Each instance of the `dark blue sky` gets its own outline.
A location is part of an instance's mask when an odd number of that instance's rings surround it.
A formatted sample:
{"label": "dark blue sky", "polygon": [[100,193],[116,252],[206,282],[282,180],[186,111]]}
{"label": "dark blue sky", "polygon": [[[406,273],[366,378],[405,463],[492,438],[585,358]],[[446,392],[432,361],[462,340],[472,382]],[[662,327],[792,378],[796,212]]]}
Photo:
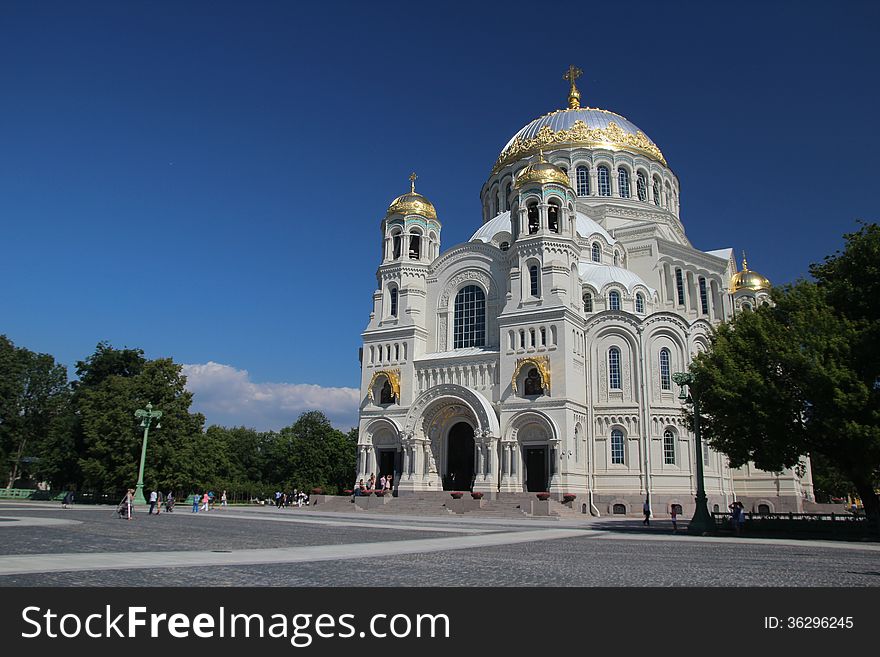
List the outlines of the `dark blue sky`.
{"label": "dark blue sky", "polygon": [[479,190],[501,148],[518,129],[537,116],[564,106],[568,90],[561,76],[570,62],[582,68],[582,103],[621,112],[657,142],[681,182],[682,219],[696,247],[747,249],[750,265],[776,282],[792,281],[837,247],[858,218],[877,221],[879,2],[556,3],[9,2],[0,3],[0,220],[2,227],[0,334],[71,365],[105,339],[184,363],[218,362],[249,371],[252,381],[357,386],[357,347],[370,310],[380,243],[379,223],[390,200],[407,189],[410,170],[419,173],[418,189],[434,202],[443,225],[443,248],[465,240],[480,224]]}

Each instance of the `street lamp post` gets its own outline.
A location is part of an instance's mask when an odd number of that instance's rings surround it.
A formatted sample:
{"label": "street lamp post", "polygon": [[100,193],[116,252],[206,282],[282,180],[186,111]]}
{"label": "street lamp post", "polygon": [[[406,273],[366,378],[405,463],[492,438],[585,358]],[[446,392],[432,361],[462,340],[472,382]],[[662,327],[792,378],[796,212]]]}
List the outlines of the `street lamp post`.
{"label": "street lamp post", "polygon": [[[679,399],[693,403],[694,411],[695,457],[697,472],[697,491],[695,499],[696,505],[694,516],[688,526],[688,532],[701,535],[715,530],[715,523],[708,509],[708,503],[704,481],[703,452],[700,428],[699,396],[693,389],[694,375],[687,372],[679,372],[672,375],[673,381],[682,388]],[[686,391],[690,387],[690,394]]]}
{"label": "street lamp post", "polygon": [[133,501],[138,504],[145,504],[146,500],[143,493],[143,477],[149,429],[153,419],[157,420],[156,429],[161,428],[161,424],[157,421],[162,417],[162,411],[157,410],[153,410],[152,404],[149,401],[145,409],[139,409],[135,411],[135,418],[141,418],[141,425],[144,429],[138,479]]}

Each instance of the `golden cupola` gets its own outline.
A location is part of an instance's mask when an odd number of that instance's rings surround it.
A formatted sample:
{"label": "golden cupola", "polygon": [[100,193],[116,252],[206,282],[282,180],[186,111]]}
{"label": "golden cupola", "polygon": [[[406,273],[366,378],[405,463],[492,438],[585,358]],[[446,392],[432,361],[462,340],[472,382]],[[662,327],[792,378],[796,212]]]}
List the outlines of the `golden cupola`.
{"label": "golden cupola", "polygon": [[567,188],[571,188],[571,184],[567,174],[559,167],[546,161],[543,156],[543,152],[539,152],[537,160],[530,164],[520,171],[515,180],[514,185],[517,190],[524,185],[531,183],[539,184],[554,183],[560,184]]}
{"label": "golden cupola", "polygon": [[437,216],[436,211],[432,203],[424,196],[415,191],[415,184],[416,174],[410,175],[411,191],[394,199],[387,210],[386,216],[396,214],[404,214],[402,215],[414,214],[422,216],[428,219],[437,220]]}
{"label": "golden cupola", "polygon": [[730,285],[731,294],[743,290],[756,292],[761,291],[769,291],[771,287],[770,281],[765,277],[757,272],[748,269],[746,257],[744,252],[742,263],[742,271],[738,272],[731,278]]}

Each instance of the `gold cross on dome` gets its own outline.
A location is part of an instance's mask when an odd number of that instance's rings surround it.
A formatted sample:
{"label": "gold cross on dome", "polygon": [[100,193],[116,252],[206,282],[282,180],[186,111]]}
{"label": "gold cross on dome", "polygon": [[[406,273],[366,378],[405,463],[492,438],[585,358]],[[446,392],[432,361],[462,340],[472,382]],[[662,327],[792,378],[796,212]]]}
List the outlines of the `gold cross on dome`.
{"label": "gold cross on dome", "polygon": [[414,172],[413,171],[409,177],[409,179],[411,183],[411,192],[414,193],[415,191],[415,181],[418,177],[416,173]]}
{"label": "gold cross on dome", "polygon": [[569,109],[578,109],[580,106],[580,94],[575,84],[575,80],[582,75],[583,71],[571,64],[562,78],[570,82]]}

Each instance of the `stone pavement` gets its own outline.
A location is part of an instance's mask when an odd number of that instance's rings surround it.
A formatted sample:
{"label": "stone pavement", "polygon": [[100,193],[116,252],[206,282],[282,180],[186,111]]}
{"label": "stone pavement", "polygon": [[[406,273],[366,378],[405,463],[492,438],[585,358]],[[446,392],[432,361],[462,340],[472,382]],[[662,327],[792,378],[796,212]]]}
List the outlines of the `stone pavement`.
{"label": "stone pavement", "polygon": [[656,522],[646,531],[639,530],[640,521],[590,518],[469,518],[465,517],[372,515],[258,507],[236,507],[194,514],[187,508],[151,517],[141,510],[132,521],[117,519],[113,507],[76,506],[65,511],[56,503],[1,502],[0,513],[0,586],[251,586],[699,586],[880,586],[880,544],[672,535],[669,523]]}

